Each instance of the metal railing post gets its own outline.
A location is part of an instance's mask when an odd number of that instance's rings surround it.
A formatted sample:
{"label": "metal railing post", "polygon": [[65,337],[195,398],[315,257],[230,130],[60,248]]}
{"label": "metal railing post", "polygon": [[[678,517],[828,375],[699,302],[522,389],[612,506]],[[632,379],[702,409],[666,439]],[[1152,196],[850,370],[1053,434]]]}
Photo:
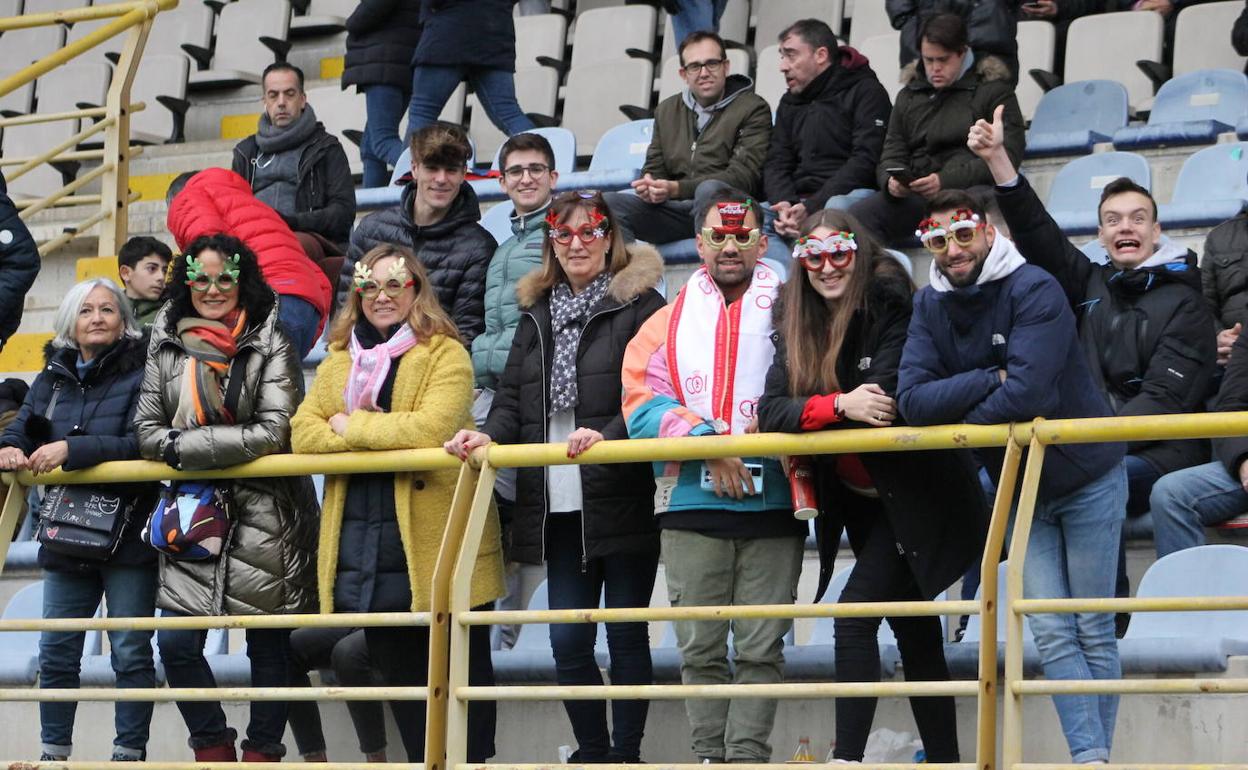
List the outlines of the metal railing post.
{"label": "metal railing post", "polygon": [[112,168],[102,178],[101,201],[101,212],[104,216],[101,222],[97,252],[100,256],[114,255],[127,238],[128,230],[130,137],[130,93],[141,55],[159,6],[154,2],[147,3],[147,19],[131,28],[114,71],[107,97],[106,107],[109,115],[115,118],[113,125],[106,131],[103,162]]}
{"label": "metal railing post", "polygon": [[4,483],[8,485],[4,504],[0,512],[0,567],[4,564],[11,542],[15,537],[21,520],[21,516],[24,509],[27,490],[16,478],[16,474],[6,473],[4,477]]}

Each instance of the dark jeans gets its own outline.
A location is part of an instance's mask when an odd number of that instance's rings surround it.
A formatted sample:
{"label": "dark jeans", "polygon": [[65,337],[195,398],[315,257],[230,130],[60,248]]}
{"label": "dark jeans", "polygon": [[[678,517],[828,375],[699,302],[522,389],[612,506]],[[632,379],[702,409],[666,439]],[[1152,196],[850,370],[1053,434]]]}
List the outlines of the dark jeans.
{"label": "dark jeans", "polygon": [[437,120],[447,101],[459,83],[466,80],[470,82],[481,105],[492,122],[500,131],[509,136],[534,128],[534,124],[519,107],[516,98],[513,72],[499,69],[458,66],[420,66],[414,70],[411,102],[409,108],[408,136]]}
{"label": "dark jeans", "polygon": [[[905,556],[899,554],[895,536],[878,499],[849,494],[842,512],[851,545],[857,560],[839,602],[910,601],[924,599]],[[945,681],[950,678],[943,652],[943,636],[938,617],[888,617],[888,622],[896,638],[907,681]],[[881,618],[859,618],[837,617],[835,623],[836,680],[844,682],[879,682],[881,667],[877,635]],[[950,697],[912,697],[909,702],[929,762],[959,762],[954,698]],[[861,762],[876,708],[876,698],[836,698],[836,758]]]}
{"label": "dark jeans", "polygon": [[[584,563],[580,513],[551,514],[547,519],[546,542],[549,605],[553,609],[575,609],[596,608],[604,594],[606,608],[649,606],[657,569],[658,555],[620,554],[591,559]],[[612,731],[608,733],[605,701],[564,701],[577,742],[580,761],[605,760],[610,753],[615,761],[638,762],[648,709],[648,700],[615,700],[612,706]],[[551,643],[559,685],[603,685],[603,679],[595,658],[596,623],[550,624]],[[611,684],[653,684],[653,674],[647,623],[606,623]]]}
{"label": "dark jeans", "polygon": [[320,323],[320,314],[312,304],[301,298],[291,295],[280,295],[278,306],[278,322],[297,351],[301,359],[308,354],[317,341],[317,330]]}
{"label": "dark jeans", "polygon": [[[293,630],[290,641],[290,685],[310,687],[309,673],[313,670],[331,669],[339,685],[346,687],[374,686],[375,680],[363,629],[306,627]],[[386,749],[385,718],[381,703],[372,701],[347,701],[346,705],[358,739],[361,753],[370,754]],[[289,707],[289,724],[300,755],[324,752],[327,748],[318,706],[315,701],[291,701]]]}
{"label": "dark jeans", "polygon": [[363,187],[383,187],[390,183],[390,171],[406,146],[397,132],[404,112],[410,101],[410,92],[394,86],[382,85],[370,85],[363,88],[365,97],[367,118],[360,149],[363,166]]}
{"label": "dark jeans", "polygon": [[[927,199],[913,192],[902,198],[895,198],[886,191],[882,190],[850,206],[849,211],[865,228],[888,246],[905,247],[916,241],[914,233],[926,210]],[[978,186],[970,188],[968,192],[981,197],[992,193],[991,187]]]}
{"label": "dark jeans", "polygon": [[[424,687],[428,684],[429,627],[370,627],[365,630],[367,649],[386,686]],[[494,740],[497,708],[493,701],[471,701],[468,708],[468,762],[484,762],[495,754]],[[391,705],[409,762],[424,762],[426,706],[425,701],[392,701]],[[490,626],[472,626],[469,633],[469,668],[468,677],[470,686],[494,686],[494,677],[490,648]],[[492,610],[492,603],[472,608],[478,610]]]}
{"label": "dark jeans", "polygon": [[[162,630],[157,633],[158,645],[168,684],[173,688],[210,688],[216,686],[215,678],[203,653],[207,630]],[[246,653],[250,661],[251,685],[255,687],[284,687],[288,685],[289,629],[247,629],[246,634]],[[288,705],[285,701],[258,701],[251,701],[250,716],[243,747],[266,754],[283,755],[286,750],[282,742],[286,726]],[[178,701],[177,706],[190,733],[191,748],[217,746],[232,740],[224,712],[218,701],[184,702]],[[165,610],[163,616],[180,616],[175,612]]]}
{"label": "dark jeans", "polygon": [[[1126,455],[1125,460],[1128,490],[1127,513],[1128,518],[1136,518],[1148,513],[1152,488],[1161,476],[1150,463],[1138,456]],[[1130,597],[1130,585],[1126,565],[1126,538],[1125,529],[1121,536],[1118,557],[1115,598]]]}
{"label": "dark jeans", "polygon": [[726,188],[726,183],[716,179],[709,179],[696,186],[694,197],[680,200],[669,200],[659,204],[653,204],[643,200],[630,190],[608,193],[604,196],[609,208],[618,221],[625,241],[632,242],[638,239],[654,244],[662,244],[692,238],[696,235],[694,224],[695,213],[704,202],[721,189]]}
{"label": "dark jeans", "polygon": [[[106,598],[108,617],[151,617],[155,608],[156,574],[155,566],[113,566],[106,564],[97,569],[81,573],[45,571],[42,616],[46,618],[91,618],[98,608],[102,597]],[[39,644],[39,685],[40,689],[79,688],[85,632],[43,632]],[[117,688],[155,688],[155,673],[151,645],[151,631],[108,631]],[[138,759],[144,756],[154,703],[143,701],[118,701],[115,705],[115,752]],[[43,752],[55,756],[70,756],[77,702],[40,702],[41,742]]]}

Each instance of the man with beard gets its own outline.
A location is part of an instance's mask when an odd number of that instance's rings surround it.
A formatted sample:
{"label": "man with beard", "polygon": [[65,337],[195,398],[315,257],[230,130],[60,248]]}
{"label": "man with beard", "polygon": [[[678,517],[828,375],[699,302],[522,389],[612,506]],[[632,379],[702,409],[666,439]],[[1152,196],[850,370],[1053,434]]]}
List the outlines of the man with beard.
{"label": "man with beard", "polygon": [[[963,190],[943,190],[932,197],[918,235],[933,257],[929,285],[918,292],[899,370],[898,406],[910,426],[960,423],[997,424],[1043,418],[1103,417],[1111,413],[1102,391],[1097,388],[1076,335],[1075,317],[1060,284],[1041,268],[1027,264],[1012,242],[986,220],[985,208]],[[1114,566],[1127,495],[1122,443],[1051,446],[1046,453],[1024,571],[1024,593],[1027,598],[1108,597],[1114,593]],[[1080,613],[1074,616],[1046,614],[1028,616],[1047,679],[1116,679],[1121,675],[1112,614]],[[1054,698],[1074,763],[1108,761],[1116,713],[1116,695],[1071,695]],[[997,482],[1004,449],[980,450],[982,462]]]}

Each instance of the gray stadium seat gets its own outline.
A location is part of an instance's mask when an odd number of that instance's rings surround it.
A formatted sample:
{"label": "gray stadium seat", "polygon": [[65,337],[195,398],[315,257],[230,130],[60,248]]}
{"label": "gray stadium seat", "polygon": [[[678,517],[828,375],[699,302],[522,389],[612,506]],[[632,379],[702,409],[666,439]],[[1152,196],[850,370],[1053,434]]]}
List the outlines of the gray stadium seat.
{"label": "gray stadium seat", "polygon": [[649,105],[654,68],[649,61],[640,59],[627,59],[581,67],[574,67],[567,77],[562,126],[574,132],[579,152],[591,154],[598,140],[606,130],[627,120],[618,108],[622,105]]}
{"label": "gray stadium seat", "polygon": [[[747,39],[749,28],[750,6],[749,0],[729,0],[721,17],[718,33],[726,42],[745,43]],[[670,15],[664,14],[664,35],[661,53],[661,59],[665,60],[677,54],[680,41],[675,39],[675,35]]]}
{"label": "gray stadium seat", "polygon": [[131,101],[146,103],[146,109],[131,116],[131,141],[155,144],[181,139],[180,134],[187,104],[185,97],[190,63],[186,56],[179,54],[144,54],[131,87]]}
{"label": "gray stadium seat", "polygon": [[563,59],[567,28],[567,20],[563,15],[553,13],[515,18],[516,42],[516,69],[538,66],[537,57],[542,56],[557,59]]}
{"label": "gray stadium seat", "polygon": [[[34,80],[0,97],[0,115],[9,116],[30,113],[33,105],[35,86]],[[0,79],[6,79],[21,70],[21,66],[6,65],[0,68]]]}
{"label": "gray stadium seat", "polygon": [[571,62],[573,70],[592,65],[607,63],[627,58],[627,49],[638,49],[649,53],[654,47],[657,11],[651,6],[623,6],[595,9],[578,15],[574,31]]}
{"label": "gray stadium seat", "polygon": [[773,44],[763,49],[759,52],[756,64],[755,85],[755,92],[771,105],[773,116],[781,98],[787,91],[787,86],[779,68],[780,61],[778,44]]}
{"label": "gray stadium seat", "polygon": [[1096,79],[1118,80],[1127,90],[1130,104],[1137,110],[1150,103],[1153,93],[1153,82],[1135,65],[1139,60],[1161,61],[1164,21],[1160,14],[1125,11],[1085,16],[1072,21],[1067,32],[1064,75],[1066,82]]}
{"label": "gray stadium seat", "polygon": [[561,175],[558,186],[562,189],[597,189],[605,191],[628,190],[630,182],[639,177],[653,131],[653,118],[628,122],[610,129],[599,140],[587,171]]}
{"label": "gray stadium seat", "polygon": [[24,14],[29,15],[33,14],[54,12],[68,10],[85,7],[91,5],[91,0],[25,0],[24,7]]}
{"label": "gray stadium seat", "polygon": [[[659,85],[659,100],[662,101],[668,97],[681,92],[686,88],[686,84],[679,72],[681,64],[678,56],[674,55],[664,60]],[[734,74],[750,75],[750,69],[749,54],[744,49],[728,49],[729,71]]]}
{"label": "gray stadium seat", "polygon": [[0,0],[0,18],[17,16],[22,14],[23,0]]}
{"label": "gray stadium seat", "polygon": [[[113,36],[73,60],[74,62],[95,61],[110,61],[107,55],[111,54],[114,58],[118,57],[128,36],[128,32]],[[114,20],[109,18],[104,20],[78,22],[70,26],[66,34],[66,44],[72,43],[85,37],[90,33],[101,28]]]}
{"label": "gray stadium seat", "polygon": [[1248,114],[1248,76],[1237,70],[1221,69],[1199,71],[1176,77],[1164,83],[1157,93],[1146,126],[1126,126],[1114,134],[1113,141],[1115,148],[1128,149],[1172,145],[1205,144],[1215,142],[1219,133],[1232,131],[1239,120]]}
{"label": "gray stadium seat", "polygon": [[[37,677],[39,632],[6,632],[0,633],[0,684],[7,686],[34,686]],[[0,620],[35,619],[42,617],[43,581],[37,581],[18,590],[9,600],[0,614]]]}
{"label": "gray stadium seat", "polygon": [[1046,205],[1052,216],[1067,235],[1085,234],[1097,231],[1098,209],[1101,189],[1112,180],[1123,176],[1128,177],[1145,188],[1151,188],[1151,173],[1147,160],[1139,155],[1127,152],[1106,152],[1080,157],[1066,164],[1057,174],[1052,183]]}
{"label": "gray stadium seat", "polygon": [[849,45],[860,49],[862,43],[871,37],[886,34],[890,34],[893,30],[886,8],[885,3],[880,0],[864,0],[864,2],[856,4],[854,8],[849,33]]}
{"label": "gray stadium seat", "polygon": [[223,7],[217,23],[216,46],[210,68],[191,73],[187,86],[193,90],[261,83],[262,70],[277,58],[276,52],[288,50],[287,38],[289,30],[291,10],[289,0],[238,0]]}
{"label": "gray stadium seat", "polygon": [[365,97],[354,88],[342,89],[336,85],[307,89],[308,102],[316,112],[317,116],[328,132],[338,137],[348,159],[349,167],[353,175],[362,173],[363,169],[359,147],[344,136],[347,130],[363,130],[366,119]]}
{"label": "gray stadium seat", "polygon": [[900,81],[900,67],[898,57],[900,42],[900,32],[894,32],[871,37],[863,41],[859,50],[869,61],[871,66],[891,99],[895,101],[897,95],[903,87]]}
{"label": "gray stadium seat", "polygon": [[[517,101],[524,112],[552,116],[556,114],[559,79],[559,73],[552,68],[540,66],[517,67],[514,78]],[[493,124],[477,97],[474,93],[467,101],[471,108],[469,131],[480,153],[486,156],[492,156],[506,139],[506,135]]]}
{"label": "gray stadium seat", "polygon": [[[1237,54],[1231,44],[1229,32],[1235,20],[1244,9],[1244,4],[1238,0],[1222,0],[1224,1],[1185,6],[1180,11],[1176,20],[1173,50],[1173,72],[1176,76],[1203,69],[1227,68],[1243,71],[1246,58]],[[1217,31],[1221,33],[1211,35],[1209,31]]]}
{"label": "gray stadium seat", "polygon": [[[1024,21],[1019,23],[1017,32],[1019,73],[1027,73],[1032,69],[1053,70],[1056,41],[1056,27],[1049,21]],[[1025,120],[1030,120],[1033,116],[1044,92],[1031,77],[1020,77],[1016,90],[1016,95],[1022,115]]]}
{"label": "gray stadium seat", "polygon": [[1248,142],[1218,144],[1204,149],[1188,157],[1179,173],[1171,203],[1160,206],[1159,218],[1164,227],[1210,227],[1239,214],[1248,204]]}
{"label": "gray stadium seat", "polygon": [[765,10],[760,7],[756,22],[755,39],[755,47],[768,46],[777,43],[779,33],[797,20],[807,18],[815,18],[826,22],[835,34],[840,34],[843,11],[843,0],[765,0]]}
{"label": "gray stadium seat", "polygon": [[1128,105],[1126,89],[1119,82],[1106,80],[1088,80],[1065,84],[1046,93],[1040,101],[1027,134],[1025,155],[1032,156],[1090,153],[1096,143],[1109,141],[1113,133],[1127,125]]}
{"label": "gray stadium seat", "polygon": [[5,66],[20,69],[60,49],[65,42],[66,28],[60,24],[40,27],[12,30],[4,33],[0,38],[3,42]]}
{"label": "gray stadium seat", "polygon": [[305,14],[293,17],[290,22],[290,36],[301,37],[335,34],[344,30],[346,20],[359,4],[358,0],[309,0]]}
{"label": "gray stadium seat", "polygon": [[183,46],[197,48],[210,56],[215,15],[210,7],[206,5],[200,0],[181,0],[176,8],[160,13],[155,20],[144,49],[144,56],[170,54],[187,55]]}

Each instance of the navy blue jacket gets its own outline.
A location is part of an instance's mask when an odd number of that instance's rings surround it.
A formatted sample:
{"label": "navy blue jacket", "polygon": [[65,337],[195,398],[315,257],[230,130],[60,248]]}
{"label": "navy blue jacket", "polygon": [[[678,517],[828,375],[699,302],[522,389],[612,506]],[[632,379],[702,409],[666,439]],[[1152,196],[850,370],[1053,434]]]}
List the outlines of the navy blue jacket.
{"label": "navy blue jacket", "polygon": [[33,284],[42,264],[34,240],[26,226],[18,215],[18,211],[8,195],[4,177],[0,173],[0,350],[20,326],[25,296]]}
{"label": "navy blue jacket", "polygon": [[513,17],[514,0],[421,0],[421,22],[425,25],[413,58],[414,66],[464,66],[514,71],[516,54],[515,27]]}
{"label": "navy blue jacket", "polygon": [[[69,456],[61,468],[68,471],[90,467],[102,462],[139,459],[134,416],[146,360],[145,343],[141,340],[124,338],[99,357],[98,361],[80,380],[76,367],[77,349],[49,349],[46,366],[34,381],[21,408],[0,439],[0,445],[20,448],[28,456],[43,444],[65,439]],[[125,485],[122,491],[136,501],[121,543],[110,564],[155,564],[156,552],[139,541],[139,534],[155,502],[155,484]],[[39,564],[48,570],[70,571],[94,568],[98,563],[77,560],[40,548]],[[50,420],[45,415],[54,392],[60,390]]]}
{"label": "navy blue jacket", "polygon": [[410,93],[412,78],[412,58],[421,33],[419,5],[408,0],[362,0],[346,21],[347,35],[344,68],[341,80],[343,88],[350,86],[386,85],[401,89],[405,93]]}
{"label": "navy blue jacket", "polygon": [[[910,426],[960,423],[998,424],[1037,418],[1057,419],[1111,416],[1110,407],[1092,377],[1076,335],[1074,315],[1060,286],[1049,274],[1034,265],[1024,265],[1000,280],[943,293],[930,286],[918,291],[899,370],[898,399],[900,411]],[[1065,496],[1108,472],[1123,459],[1125,447],[1120,443],[1051,446],[1047,449],[1040,487],[1041,500]],[[994,481],[999,475],[1004,449],[981,450],[981,458]],[[997,372],[1005,367],[1009,377],[1002,383]]]}

